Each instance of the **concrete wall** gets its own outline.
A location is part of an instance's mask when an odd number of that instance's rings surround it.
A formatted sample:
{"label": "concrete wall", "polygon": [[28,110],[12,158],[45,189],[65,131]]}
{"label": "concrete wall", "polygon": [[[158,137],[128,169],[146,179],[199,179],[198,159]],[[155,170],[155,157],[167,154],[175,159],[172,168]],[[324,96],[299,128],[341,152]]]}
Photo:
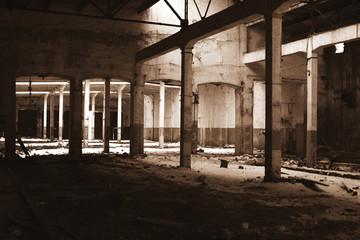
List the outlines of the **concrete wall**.
{"label": "concrete wall", "polygon": [[[164,142],[176,142],[180,141],[180,90],[178,89],[167,88],[165,92],[165,110],[164,133]],[[145,138],[151,140],[158,141],[159,137],[159,93],[155,93],[152,95],[145,95],[145,128],[144,132]]]}
{"label": "concrete wall", "polygon": [[234,144],[235,138],[235,89],[223,84],[218,85],[212,84],[203,84],[199,86],[199,109],[198,107],[199,115],[198,128],[199,144],[205,146],[224,146],[227,144]]}
{"label": "concrete wall", "polygon": [[325,48],[323,53],[325,68],[320,77],[319,82],[318,137],[319,145],[325,145],[340,150],[347,150],[359,152],[360,147],[360,94],[360,60],[359,56],[360,48],[360,41],[350,42],[345,44],[345,53],[335,54],[335,48],[331,47]]}

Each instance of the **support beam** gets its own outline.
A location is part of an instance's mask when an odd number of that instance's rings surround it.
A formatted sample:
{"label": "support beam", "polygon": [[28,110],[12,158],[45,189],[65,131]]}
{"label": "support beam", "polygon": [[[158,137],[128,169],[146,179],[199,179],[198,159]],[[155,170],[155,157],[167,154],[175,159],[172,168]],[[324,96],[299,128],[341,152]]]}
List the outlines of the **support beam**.
{"label": "support beam", "polygon": [[85,80],[84,83],[84,112],[83,129],[83,133],[84,147],[86,147],[88,146],[89,136],[89,113],[90,95],[90,80]]}
{"label": "support beam", "polygon": [[[135,79],[131,84],[131,92],[130,115],[130,155],[133,156],[139,154],[144,154],[144,79],[137,74],[136,74]],[[138,70],[136,70],[136,73],[141,72]]]}
{"label": "support beam", "polygon": [[175,50],[187,44],[193,45],[198,41],[236,26],[242,23],[246,23],[263,15],[268,9],[277,10],[277,12],[282,12],[289,8],[291,5],[302,1],[300,0],[272,0],[268,6],[270,9],[265,8],[268,1],[260,0],[247,0],[228,8],[191,25],[172,35],[146,48],[141,50],[136,53],[136,62],[140,62],[148,60]]}
{"label": "support beam", "polygon": [[70,127],[69,150],[69,154],[73,160],[80,160],[82,153],[82,81],[78,79],[72,79],[70,82],[70,117],[69,121]]}
{"label": "support beam", "polygon": [[103,140],[103,152],[105,153],[109,153],[110,148],[109,144],[111,132],[110,125],[110,78],[104,78],[104,86],[103,105],[103,131],[104,135]]}
{"label": "support beam", "polygon": [[281,154],[282,147],[281,138],[281,112],[282,90],[281,63],[282,30],[282,15],[268,14],[265,16],[266,22],[266,87],[266,124],[265,128],[266,132],[265,139],[265,181],[271,181],[281,177]]}
{"label": "support beam", "polygon": [[50,97],[50,128],[49,135],[50,135],[49,137],[52,142],[54,139],[54,104],[55,106],[54,98],[54,94],[55,93],[51,92]]}
{"label": "support beam", "polygon": [[44,99],[43,114],[43,138],[46,139],[47,137],[47,102],[49,94],[45,94],[47,95],[44,95]]}
{"label": "support beam", "polygon": [[244,154],[253,154],[253,109],[254,105],[253,100],[253,79],[248,77],[248,71],[247,67],[243,62],[243,57],[247,50],[247,27],[243,24],[239,26],[240,44],[240,50],[241,84],[240,88],[235,89],[235,133],[236,131],[235,140],[235,155],[238,156]]}
{"label": "support beam", "polygon": [[192,50],[192,46],[186,46],[181,49],[181,118],[180,141],[180,166],[182,167],[191,168],[191,161],[192,139],[192,127],[193,123],[192,108],[192,100],[193,96],[192,91],[192,81],[193,83],[192,74],[192,63],[193,57]]}
{"label": "support beam", "polygon": [[306,113],[307,119],[307,123],[306,146],[306,163],[307,167],[313,167],[317,162],[317,105],[318,99],[317,101],[318,95],[318,56],[316,52],[312,51],[312,43],[313,42],[309,41],[309,48],[307,56],[307,115]]}
{"label": "support beam", "polygon": [[62,141],[63,139],[63,122],[64,104],[64,90],[65,86],[61,86],[60,88],[59,99],[59,120],[58,137],[59,141]]}
{"label": "support beam", "polygon": [[159,148],[164,148],[164,130],[165,112],[165,84],[162,80],[160,83],[159,102]]}
{"label": "support beam", "polygon": [[117,123],[117,142],[120,143],[121,143],[121,139],[122,137],[121,133],[122,123],[122,92],[125,87],[125,85],[119,85],[118,88],[118,100]]}

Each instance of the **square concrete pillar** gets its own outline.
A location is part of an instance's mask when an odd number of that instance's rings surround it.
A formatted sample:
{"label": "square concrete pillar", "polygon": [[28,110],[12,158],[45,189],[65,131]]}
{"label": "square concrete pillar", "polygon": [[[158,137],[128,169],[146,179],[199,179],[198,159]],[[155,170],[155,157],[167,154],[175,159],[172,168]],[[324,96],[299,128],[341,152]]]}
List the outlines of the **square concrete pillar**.
{"label": "square concrete pillar", "polygon": [[[134,156],[135,155],[144,153],[144,79],[136,74],[135,80],[131,84],[130,113],[130,155]],[[136,72],[139,73],[138,69]]]}
{"label": "square concrete pillar", "polygon": [[110,125],[110,78],[104,78],[104,82],[103,107],[103,150],[104,153],[109,153],[110,148],[109,144],[111,132]]}
{"label": "square concrete pillar", "polygon": [[72,79],[70,82],[70,119],[69,123],[70,127],[69,146],[69,154],[73,160],[80,160],[82,153],[82,98],[82,81],[78,79]]}
{"label": "square concrete pillar", "polygon": [[181,50],[181,112],[181,118],[180,141],[180,166],[183,167],[191,168],[191,162],[192,144],[193,136],[192,132],[193,124],[193,118],[192,109],[193,105],[192,102],[193,96],[192,85],[193,81],[192,70],[192,59],[193,61],[192,47],[185,46]]}
{"label": "square concrete pillar", "polygon": [[281,57],[282,35],[282,15],[269,14],[265,16],[266,20],[266,63],[266,109],[266,120],[265,129],[266,133],[265,138],[265,180],[270,181],[281,177],[282,140],[281,137],[281,113],[282,91]]}
{"label": "square concrete pillar", "polygon": [[15,84],[16,78],[14,73],[10,69],[6,68],[6,71],[2,71],[0,74],[1,87],[0,102],[0,119],[1,123],[4,127],[5,147],[5,156],[7,160],[11,160],[15,158],[15,154],[16,122],[16,88]]}
{"label": "square concrete pillar", "polygon": [[47,111],[48,99],[49,93],[48,93],[44,95],[43,112],[43,138],[46,139],[47,137]]}
{"label": "square concrete pillar", "polygon": [[118,88],[118,96],[117,119],[117,142],[120,143],[121,143],[121,136],[122,118],[122,92],[126,85],[119,85]]}
{"label": "square concrete pillar", "polygon": [[247,27],[243,24],[239,25],[240,43],[240,57],[241,77],[240,87],[235,90],[235,129],[236,133],[235,138],[235,155],[249,154],[253,154],[253,109],[254,105],[253,92],[253,78],[248,77],[248,68],[243,62],[243,56],[247,51]]}
{"label": "square concrete pillar", "polygon": [[307,167],[313,167],[317,162],[317,116],[318,94],[318,54],[312,51],[312,46],[311,39],[310,37],[308,46],[307,63],[307,115],[306,147],[306,163]]}
{"label": "square concrete pillar", "polygon": [[64,90],[65,86],[61,86],[60,88],[59,99],[59,123],[58,134],[58,138],[61,142],[63,139],[63,122],[64,104]]}
{"label": "square concrete pillar", "polygon": [[90,98],[90,80],[85,80],[84,83],[84,107],[83,112],[84,116],[83,125],[83,132],[84,146],[86,147],[88,146],[89,134],[88,135],[89,129],[89,118],[90,112],[89,114]]}
{"label": "square concrete pillar", "polygon": [[51,92],[50,97],[50,124],[49,128],[50,126],[49,136],[50,140],[54,140],[54,104],[55,106],[54,98],[54,94],[55,93]]}

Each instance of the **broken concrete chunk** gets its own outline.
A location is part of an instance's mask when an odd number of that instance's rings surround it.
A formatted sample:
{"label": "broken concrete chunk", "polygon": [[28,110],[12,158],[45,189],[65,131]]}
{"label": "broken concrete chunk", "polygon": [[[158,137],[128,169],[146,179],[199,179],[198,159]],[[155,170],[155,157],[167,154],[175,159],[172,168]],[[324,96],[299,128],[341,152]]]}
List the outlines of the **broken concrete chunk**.
{"label": "broken concrete chunk", "polygon": [[220,167],[221,168],[227,168],[228,166],[228,164],[229,162],[225,160],[220,159],[221,162]]}
{"label": "broken concrete chunk", "polygon": [[205,182],[206,178],[206,176],[204,175],[200,175],[196,180],[196,182]]}

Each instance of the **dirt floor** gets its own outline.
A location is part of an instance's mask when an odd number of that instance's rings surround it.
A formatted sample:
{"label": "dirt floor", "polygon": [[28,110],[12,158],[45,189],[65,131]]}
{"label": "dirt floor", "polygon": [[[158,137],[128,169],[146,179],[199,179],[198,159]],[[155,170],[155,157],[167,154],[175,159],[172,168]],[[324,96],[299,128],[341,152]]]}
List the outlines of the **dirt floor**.
{"label": "dirt floor", "polygon": [[[146,156],[131,158],[126,154],[86,155],[80,160],[72,160],[64,156],[35,156],[10,162],[0,161],[0,239],[178,239],[355,239],[360,239],[360,198],[357,194],[360,186],[360,180],[349,178],[282,169],[282,181],[275,183],[263,182],[264,167],[260,166],[246,165],[244,161],[229,155],[202,153],[193,156],[192,169],[179,168],[179,153],[150,153]],[[227,159],[229,163],[227,168],[220,168],[220,159]],[[355,178],[360,174],[352,173]]]}

